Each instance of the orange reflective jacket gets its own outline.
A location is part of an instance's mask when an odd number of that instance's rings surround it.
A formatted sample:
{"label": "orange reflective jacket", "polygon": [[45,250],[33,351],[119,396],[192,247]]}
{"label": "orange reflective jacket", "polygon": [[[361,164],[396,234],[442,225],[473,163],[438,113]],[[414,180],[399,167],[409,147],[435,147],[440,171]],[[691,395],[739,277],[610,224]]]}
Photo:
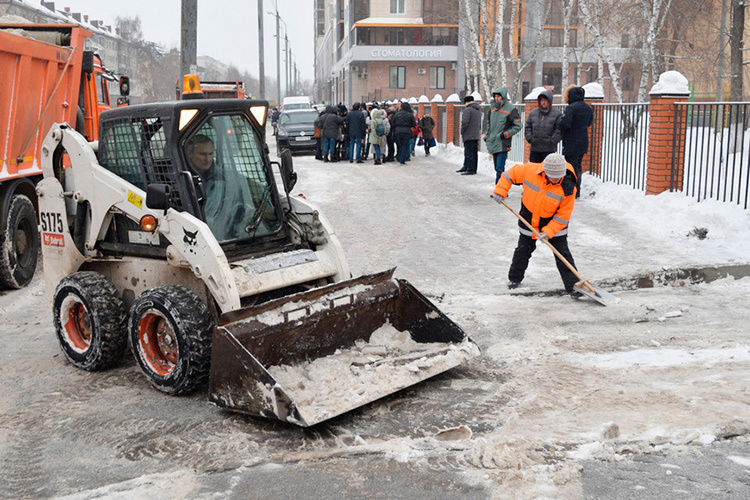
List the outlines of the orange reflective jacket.
{"label": "orange reflective jacket", "polygon": [[[522,205],[520,215],[529,222],[537,231],[544,232],[550,238],[557,236],[567,235],[567,229],[575,203],[576,185],[576,179],[574,170],[571,164],[566,162],[567,173],[562,182],[558,184],[550,184],[544,172],[542,163],[533,163],[517,164],[502,174],[493,192],[506,198],[511,185],[523,185]],[[519,220],[520,233],[533,237],[533,233]]]}

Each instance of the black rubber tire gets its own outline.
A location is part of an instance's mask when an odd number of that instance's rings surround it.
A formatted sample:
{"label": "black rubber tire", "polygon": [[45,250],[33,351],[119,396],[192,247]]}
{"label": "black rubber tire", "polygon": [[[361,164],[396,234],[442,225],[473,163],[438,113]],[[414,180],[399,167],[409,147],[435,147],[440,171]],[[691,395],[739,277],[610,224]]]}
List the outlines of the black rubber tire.
{"label": "black rubber tire", "polygon": [[105,369],[114,365],[120,360],[127,346],[127,316],[124,305],[115,287],[109,280],[99,273],[86,271],[76,273],[61,280],[56,288],[53,301],[53,321],[60,346],[67,359],[77,368],[90,371]]}
{"label": "black rubber tire", "polygon": [[10,201],[8,212],[4,227],[0,228],[0,288],[20,289],[29,284],[35,274],[39,252],[40,240],[35,207],[29,198],[24,195],[14,195]]}
{"label": "black rubber tire", "polygon": [[209,376],[211,343],[214,322],[207,306],[193,291],[186,287],[177,285],[172,285],[154,288],[145,292],[137,298],[131,310],[129,324],[129,337],[130,347],[139,366],[146,377],[160,391],[173,395],[189,393],[205,382]]}

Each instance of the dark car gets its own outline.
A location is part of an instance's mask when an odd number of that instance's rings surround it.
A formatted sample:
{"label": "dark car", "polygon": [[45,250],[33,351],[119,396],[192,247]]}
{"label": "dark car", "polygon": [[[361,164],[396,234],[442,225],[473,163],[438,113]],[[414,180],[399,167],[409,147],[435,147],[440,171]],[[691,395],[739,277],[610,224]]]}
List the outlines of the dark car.
{"label": "dark car", "polygon": [[296,109],[282,112],[279,117],[277,124],[278,130],[276,137],[278,155],[284,149],[288,149],[293,153],[304,151],[314,152],[316,148],[316,140],[314,136],[315,129],[314,123],[318,116],[318,112],[313,109]]}

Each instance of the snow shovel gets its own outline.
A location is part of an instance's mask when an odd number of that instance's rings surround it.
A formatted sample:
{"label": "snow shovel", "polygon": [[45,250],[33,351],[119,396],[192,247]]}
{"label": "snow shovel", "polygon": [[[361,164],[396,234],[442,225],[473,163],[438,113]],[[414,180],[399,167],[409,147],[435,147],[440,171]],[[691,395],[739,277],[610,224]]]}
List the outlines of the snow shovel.
{"label": "snow shovel", "polygon": [[588,280],[584,279],[580,274],[560,253],[548,240],[540,238],[539,232],[515,210],[502,199],[501,204],[509,210],[530,229],[537,239],[542,241],[552,250],[556,257],[570,269],[580,281],[573,286],[580,292],[605,306],[619,302],[619,299],[610,293],[603,290],[590,284]]}

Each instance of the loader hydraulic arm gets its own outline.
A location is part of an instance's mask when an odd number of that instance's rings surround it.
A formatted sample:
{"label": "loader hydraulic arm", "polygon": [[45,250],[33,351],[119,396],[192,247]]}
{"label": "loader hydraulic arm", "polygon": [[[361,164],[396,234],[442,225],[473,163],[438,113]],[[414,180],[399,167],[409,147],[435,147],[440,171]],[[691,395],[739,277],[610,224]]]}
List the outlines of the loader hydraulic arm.
{"label": "loader hydraulic arm", "polygon": [[[84,231],[84,257],[93,258],[99,256],[96,244],[105,237],[113,213],[122,213],[137,223],[146,215],[151,215],[159,221],[156,232],[164,236],[170,244],[166,251],[168,263],[174,266],[189,266],[195,275],[205,283],[222,312],[238,309],[240,305],[239,294],[225,254],[207,225],[189,213],[180,212],[171,208],[166,211],[148,209],[145,202],[146,193],[120,177],[100,166],[92,148],[83,136],[66,125],[55,124],[46,136],[42,149],[42,167],[44,178],[37,188],[40,198],[40,212],[45,206],[55,212],[65,211],[61,215],[63,219],[69,221],[64,228],[73,248],[70,226],[76,217],[63,208],[64,204],[53,202],[61,197],[73,199],[78,206],[87,201],[90,210]],[[57,179],[53,162],[54,152],[61,145],[70,157],[71,167],[64,169],[63,179]]]}

